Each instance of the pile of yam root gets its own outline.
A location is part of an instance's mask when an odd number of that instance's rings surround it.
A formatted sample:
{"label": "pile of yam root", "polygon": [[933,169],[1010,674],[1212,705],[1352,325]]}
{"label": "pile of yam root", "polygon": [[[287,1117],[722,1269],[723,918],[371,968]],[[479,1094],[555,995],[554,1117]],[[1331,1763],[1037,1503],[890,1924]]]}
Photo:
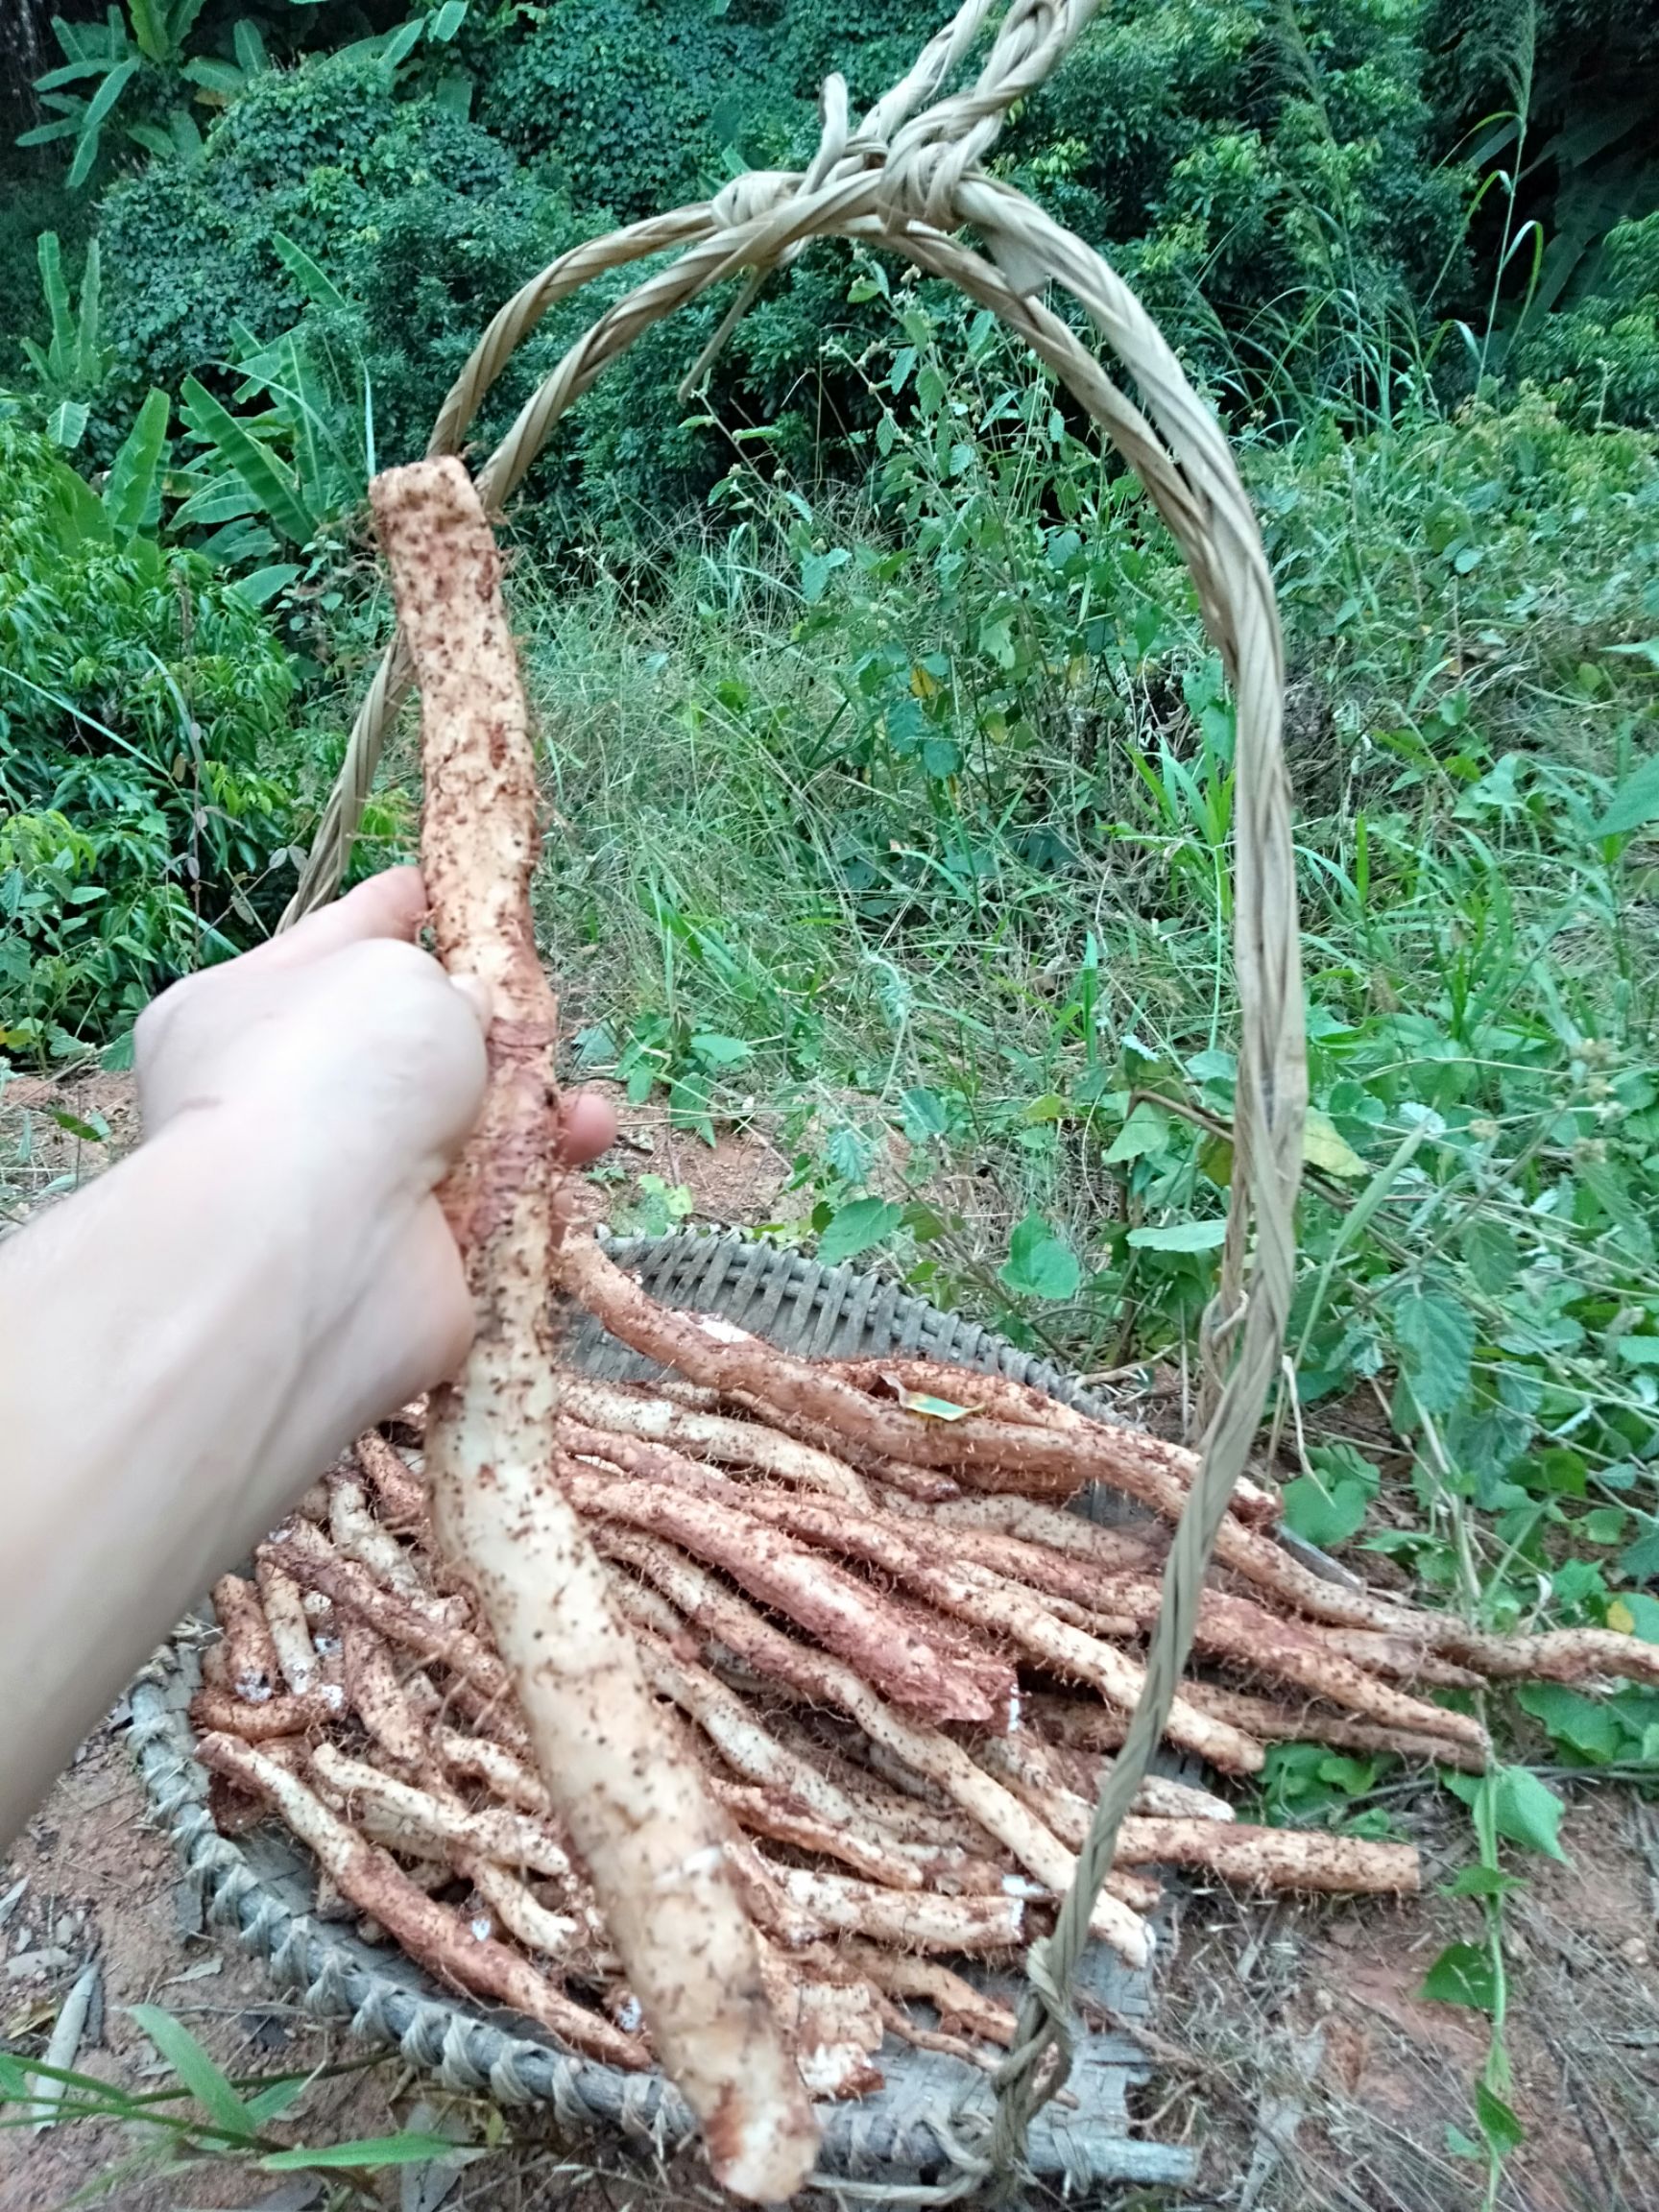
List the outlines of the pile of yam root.
{"label": "pile of yam root", "polygon": [[[819,2136],[811,2100],[869,2090],[886,2032],[995,2065],[1015,2017],[946,1961],[1021,1956],[1070,1885],[1101,1777],[1140,1695],[1165,1547],[1193,1481],[1195,1456],[1001,1380],[902,1359],[808,1363],[713,1317],[664,1310],[564,1216],[554,998],[536,952],[528,892],[538,846],[536,766],[492,534],[465,469],[450,459],[389,472],[371,493],[422,707],[422,865],[437,955],[488,998],[489,1083],[480,1123],[439,1195],[466,1265],[477,1330],[463,1371],[426,1408],[368,1436],[258,1552],[253,1581],[226,1578],[194,1719],[225,1825],[275,1814],[315,1853],[327,1894],[448,1984],[534,2019],[570,2048],[624,2067],[661,2066],[696,2114],[714,2176],[736,2195],[781,2202],[813,2172]],[[1315,1575],[1274,1541],[1272,1495],[1241,1482],[1220,1530],[1189,1679],[1168,1717],[1167,1742],[1225,1775],[1252,1774],[1271,1741],[1303,1739],[1478,1768],[1487,1749],[1479,1723],[1434,1694],[1502,1678],[1656,1677],[1659,1650],[1600,1631],[1500,1639]],[[1148,1778],[1122,1831],[1092,1928],[1130,1962],[1150,1957],[1154,1865],[1261,1886],[1400,1893],[1419,1878],[1409,1846],[1243,1826],[1208,1791]],[[554,1290],[663,1372],[652,1386],[601,1385],[561,1370]],[[1113,1488],[1147,1511],[1143,1529],[1118,1533],[1063,1510],[1089,1484]]]}
{"label": "pile of yam root", "polygon": [[[1014,2014],[945,1961],[1019,1954],[1069,1881],[1106,1762],[1137,1699],[1167,1528],[1196,1462],[1186,1451],[1095,1421],[1011,1381],[905,1358],[797,1363],[720,1319],[660,1309],[589,1240],[569,1241],[560,1270],[636,1346],[675,1359],[675,1374],[650,1385],[564,1378],[550,1481],[582,1517],[650,1683],[725,1822],[720,1847],[757,1931],[766,1986],[806,2086],[817,2097],[859,2095],[881,2080],[875,2056],[886,2032],[987,2066],[1013,2035]],[[253,1582],[228,1576],[214,1592],[222,1630],[192,1713],[227,1825],[272,1808],[315,1853],[335,1910],[364,1916],[446,1982],[535,2019],[571,2047],[627,2068],[652,2064],[652,2047],[570,1835],[553,1813],[511,1680],[475,1605],[434,1550],[423,1469],[424,1410],[370,1432],[258,1551]],[[1479,1722],[1431,1695],[1497,1678],[1659,1674],[1659,1651],[1605,1631],[1502,1639],[1315,1577],[1271,1541],[1272,1494],[1253,1485],[1237,1497],[1197,1636],[1203,1670],[1183,1687],[1167,1739],[1227,1776],[1249,1776],[1272,1741],[1303,1740],[1479,1769],[1487,1750]],[[1095,1913],[1095,1933],[1133,1963],[1148,1959],[1154,1865],[1265,1887],[1403,1893],[1419,1882],[1411,1845],[1243,1824],[1210,1791],[1153,1776],[1144,1783]],[[1101,1527],[1061,1507],[1091,1476],[1164,1514],[1130,1529]],[[850,1399],[862,1410],[858,1437],[817,1417]]]}

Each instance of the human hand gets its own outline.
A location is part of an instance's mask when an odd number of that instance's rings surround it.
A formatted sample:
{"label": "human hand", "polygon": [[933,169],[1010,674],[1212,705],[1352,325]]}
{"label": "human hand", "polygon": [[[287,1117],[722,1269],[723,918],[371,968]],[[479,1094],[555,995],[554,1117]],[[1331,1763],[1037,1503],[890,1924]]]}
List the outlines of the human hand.
{"label": "human hand", "polygon": [[[272,1250],[299,1255],[298,1296],[309,1428],[369,1422],[457,1369],[470,1340],[472,1317],[459,1255],[433,1193],[473,1126],[485,1090],[487,991],[474,978],[452,979],[412,941],[427,907],[419,871],[402,867],[378,876],[269,945],[172,986],[141,1017],[134,1035],[139,1094],[147,1139],[177,1146],[183,1166],[204,1141],[228,1142],[267,1202]],[[562,1150],[571,1166],[596,1157],[614,1137],[613,1115],[601,1099],[579,1094],[566,1102]]]}

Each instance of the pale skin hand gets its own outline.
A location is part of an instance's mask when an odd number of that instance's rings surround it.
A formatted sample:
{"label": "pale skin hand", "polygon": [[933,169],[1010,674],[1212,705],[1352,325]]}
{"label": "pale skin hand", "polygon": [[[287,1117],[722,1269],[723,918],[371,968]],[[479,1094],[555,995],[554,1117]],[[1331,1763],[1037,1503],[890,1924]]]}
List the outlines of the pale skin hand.
{"label": "pale skin hand", "polygon": [[[146,1142],[130,1159],[0,1247],[0,1846],[18,1830],[88,1728],[214,1575],[239,1561],[355,1433],[457,1368],[472,1332],[461,1261],[433,1192],[477,1118],[485,1078],[483,987],[452,981],[411,941],[426,904],[418,872],[402,868],[374,878],[274,944],[172,988],[140,1018],[134,1045]],[[562,1142],[572,1165],[596,1157],[614,1134],[609,1106],[583,1095],[568,1102]]]}

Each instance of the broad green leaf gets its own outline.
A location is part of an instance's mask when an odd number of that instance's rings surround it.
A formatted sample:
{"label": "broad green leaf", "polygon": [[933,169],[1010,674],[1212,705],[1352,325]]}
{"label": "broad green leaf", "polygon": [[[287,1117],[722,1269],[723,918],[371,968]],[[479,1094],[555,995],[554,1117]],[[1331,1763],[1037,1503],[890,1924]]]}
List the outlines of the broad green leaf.
{"label": "broad green leaf", "polygon": [[201,548],[204,557],[218,565],[228,567],[255,567],[264,564],[278,551],[278,541],[274,533],[248,518],[228,523],[209,538]]}
{"label": "broad green leaf", "polygon": [[1514,1842],[1565,1863],[1566,1855],[1558,1841],[1558,1827],[1565,1809],[1563,1801],[1537,1776],[1524,1767],[1504,1767],[1497,1772],[1494,1787],[1494,1821],[1499,1833]]}
{"label": "broad green leaf", "polygon": [[1329,1115],[1311,1105],[1307,1111],[1304,1132],[1303,1156],[1306,1163],[1337,1177],[1358,1177],[1368,1173],[1367,1165],[1343,1138]]}
{"label": "broad green leaf", "polygon": [[112,355],[99,344],[102,327],[101,284],[101,249],[97,237],[88,242],[83,274],[76,334],[75,369],[77,377],[83,384],[88,385],[100,380]]}
{"label": "broad green leaf", "polygon": [[1510,1287],[1520,1271],[1520,1252],[1514,1236],[1503,1223],[1482,1216],[1477,1216],[1468,1229],[1463,1239],[1464,1256],[1479,1286],[1490,1295],[1500,1295]]}
{"label": "broad green leaf", "polygon": [[[67,84],[104,74],[109,66],[111,58],[107,51],[94,56],[88,56],[67,62],[32,81],[36,93],[45,94],[57,91]],[[15,143],[23,144],[24,140],[20,138]]]}
{"label": "broad green leaf", "polygon": [[1659,815],[1659,754],[1640,763],[1617,787],[1605,811],[1594,827],[1594,834],[1599,837],[1625,834],[1643,827]]}
{"label": "broad green leaf", "polygon": [[182,74],[206,91],[219,95],[226,100],[235,97],[244,86],[244,71],[234,65],[212,58],[196,57],[184,64]]}
{"label": "broad green leaf", "polygon": [[1580,1181],[1592,1192],[1613,1221],[1615,1234],[1630,1254],[1646,1268],[1651,1268],[1655,1258],[1652,1232],[1630,1189],[1629,1182],[1622,1170],[1610,1163],[1585,1160],[1576,1166]]}
{"label": "broad green leaf", "polygon": [[1609,1546],[1623,1541],[1629,1525],[1629,1516],[1623,1508],[1615,1506],[1599,1506],[1584,1514],[1575,1525],[1577,1531],[1584,1542],[1599,1546]]}
{"label": "broad green leaf", "polygon": [[862,1130],[851,1123],[841,1123],[829,1133],[824,1148],[825,1160],[832,1171],[847,1185],[862,1184],[866,1180],[874,1147]]}
{"label": "broad green leaf", "polygon": [[156,485],[165,447],[171,402],[164,390],[151,389],[132,428],[117,453],[108,473],[101,500],[117,543],[125,543],[135,535],[143,523]]}
{"label": "broad green leaf", "polygon": [[426,18],[417,15],[395,29],[375,43],[376,58],[390,68],[396,69],[412,52],[425,32]]}
{"label": "broad green leaf", "polygon": [[752,1057],[752,1047],[743,1041],[717,1033],[698,1032],[690,1039],[690,1048],[696,1056],[710,1068],[726,1068],[739,1065]]}
{"label": "broad green leaf", "polygon": [[238,17],[232,29],[233,47],[238,62],[246,77],[252,77],[261,73],[270,66],[263,40],[255,24],[249,17]]}
{"label": "broad green leaf", "polygon": [[42,291],[49,312],[52,328],[53,368],[60,373],[69,354],[72,341],[68,288],[62,270],[60,244],[57,232],[48,230],[40,234],[36,241],[36,255]]}
{"label": "broad green leaf", "polygon": [[204,150],[204,140],[193,115],[185,108],[176,108],[170,111],[168,127],[174,150],[181,160],[192,167],[199,162]]}
{"label": "broad green leaf", "polygon": [[76,135],[82,128],[82,114],[77,113],[57,118],[34,127],[18,135],[13,142],[20,147],[33,147],[55,142],[62,138]]}
{"label": "broad green leaf", "polygon": [[1659,1644],[1659,1599],[1642,1591],[1630,1591],[1620,1594],[1608,1606],[1605,1617],[1606,1624],[1622,1633],[1635,1636],[1647,1643]]}
{"label": "broad green leaf", "polygon": [[1659,1367],[1659,1335],[1638,1334],[1623,1334],[1617,1341],[1617,1356],[1627,1365],[1648,1368]]}
{"label": "broad green leaf", "polygon": [[291,564],[277,564],[262,567],[246,576],[232,580],[231,587],[240,596],[255,607],[263,606],[293,583],[302,572],[299,565]]}
{"label": "broad green leaf", "polygon": [[1133,1248],[1166,1252],[1194,1254],[1217,1249],[1225,1240],[1226,1223],[1219,1219],[1207,1219],[1156,1226],[1142,1226],[1129,1232],[1126,1241]]}
{"label": "broad green leaf", "polygon": [[905,1091],[901,1101],[904,1132],[913,1143],[943,1136],[949,1127],[949,1119],[945,1104],[935,1092],[922,1087]]}
{"label": "broad green leaf", "polygon": [[1169,1118],[1162,1109],[1142,1101],[1137,1104],[1118,1135],[1104,1155],[1105,1165],[1121,1164],[1163,1149],[1168,1139]]}
{"label": "broad green leaf", "polygon": [[1406,1375],[1420,1409],[1431,1415],[1447,1412],[1466,1394],[1476,1335],[1474,1319],[1464,1306],[1442,1292],[1410,1292],[1397,1301],[1392,1310],[1393,1332],[1402,1353]]}
{"label": "broad green leaf", "polygon": [[1638,1516],[1641,1531],[1620,1554],[1619,1566],[1622,1573],[1637,1580],[1659,1578],[1659,1517],[1644,1514]]}
{"label": "broad green leaf", "polygon": [[130,2008],[130,2014],[200,2105],[216,2131],[236,2139],[246,2139],[255,2132],[251,2116],[231,2083],[194,2036],[174,2015],[156,2006],[140,2005]]}
{"label": "broad green leaf", "polygon": [[257,2162],[260,2172],[302,2172],[312,2170],[367,2169],[408,2165],[440,2158],[454,2160],[458,2154],[458,2145],[446,2138],[408,2130],[393,2135],[310,2149],[302,2147],[268,2154]]}
{"label": "broad green leaf", "polygon": [[260,505],[257,497],[232,470],[213,478],[175,510],[171,519],[174,530],[189,528],[209,528],[257,513]]}
{"label": "broad green leaf", "polygon": [[825,1264],[838,1264],[852,1260],[886,1238],[901,1225],[902,1207],[875,1196],[865,1196],[838,1209],[819,1239],[817,1258]]}
{"label": "broad green leaf", "polygon": [[1606,1765],[1620,1756],[1625,1734],[1616,1710],[1604,1702],[1555,1683],[1525,1684],[1516,1691],[1516,1702],[1541,1723],[1555,1742],[1591,1765]]}
{"label": "broad green leaf", "polygon": [[823,598],[830,573],[850,562],[851,554],[846,547],[835,547],[825,552],[804,555],[801,562],[803,598],[808,606],[819,603]]}
{"label": "broad green leaf", "polygon": [[10,2102],[19,2101],[31,2104],[35,2103],[30,2073],[13,2055],[0,2050],[0,2107]]}
{"label": "broad green leaf", "polygon": [[81,120],[82,139],[67,180],[71,189],[84,181],[96,158],[99,134],[103,125],[141,64],[134,57],[122,62],[108,72],[92,96]]}
{"label": "broad green leaf", "polygon": [[283,534],[303,546],[316,536],[317,522],[301,499],[290,471],[193,376],[186,376],[181,387],[185,419],[192,428],[206,439],[256,496],[261,509]]}
{"label": "broad green leaf", "polygon": [[148,153],[161,158],[171,158],[178,149],[172,136],[158,125],[138,119],[124,125],[126,136]]}
{"label": "broad green leaf", "polygon": [[161,65],[174,57],[169,54],[164,4],[158,7],[157,0],[127,0],[134,37],[141,52],[149,60]]}
{"label": "broad green leaf", "polygon": [[312,256],[295,242],[280,231],[273,231],[271,241],[277,255],[310,301],[333,311],[348,312],[350,304]]}
{"label": "broad green leaf", "polygon": [[1422,1995],[1430,2001],[1490,2011],[1496,2000],[1496,1981],[1491,1958],[1483,1947],[1460,1942],[1446,1946],[1431,1966],[1422,1984]]}
{"label": "broad green leaf", "polygon": [[1484,2135],[1492,2149],[1502,2159],[1510,2156],[1526,2141],[1526,2129],[1510,2105],[1483,2081],[1477,2081],[1474,2094],[1476,2114]]}
{"label": "broad green leaf", "polygon": [[[69,190],[78,189],[91,173],[96,163],[101,145],[101,129],[89,127],[84,115],[79,119],[77,144],[66,181]],[[25,133],[25,138],[32,142],[40,143],[41,132]]]}
{"label": "broad green leaf", "polygon": [[66,450],[74,450],[84,435],[90,415],[86,403],[65,399],[51,411],[47,423],[47,433],[54,444]]}
{"label": "broad green leaf", "polygon": [[456,35],[467,15],[469,0],[445,0],[429,20],[428,36],[438,43],[448,43]]}
{"label": "broad green leaf", "polygon": [[1327,1485],[1309,1478],[1296,1478],[1285,1484],[1283,1492],[1284,1519],[1288,1529],[1311,1544],[1327,1549],[1345,1543],[1363,1524],[1368,1503],[1365,1492],[1357,1484],[1344,1481]]}
{"label": "broad green leaf", "polygon": [[101,500],[88,484],[65,463],[55,471],[50,480],[55,509],[55,526],[61,542],[71,551],[85,542],[108,543],[111,541],[108,519]]}
{"label": "broad green leaf", "polygon": [[1442,1894],[1453,1897],[1500,1897],[1526,1886],[1524,1879],[1482,1864],[1474,1864],[1461,1869],[1452,1882],[1442,1886]]}
{"label": "broad green leaf", "polygon": [[1012,1234],[1009,1258],[998,1272],[998,1281],[1017,1293],[1053,1301],[1065,1301],[1075,1296],[1081,1282],[1081,1267],[1076,1256],[1040,1214],[1028,1214]]}

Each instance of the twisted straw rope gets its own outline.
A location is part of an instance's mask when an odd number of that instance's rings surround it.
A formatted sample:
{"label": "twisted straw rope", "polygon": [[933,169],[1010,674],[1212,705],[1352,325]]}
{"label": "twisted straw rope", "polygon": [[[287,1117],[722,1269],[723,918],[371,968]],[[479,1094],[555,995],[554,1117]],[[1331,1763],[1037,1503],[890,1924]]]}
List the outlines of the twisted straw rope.
{"label": "twisted straw rope", "polygon": [[[1290,805],[1281,740],[1283,666],[1274,595],[1257,526],[1223,433],[1144,310],[1104,259],[981,165],[1012,105],[1041,84],[1094,13],[1098,0],[1013,0],[977,79],[962,93],[934,98],[984,27],[993,0],[967,0],[904,77],[852,128],[844,82],[827,81],[820,149],[805,173],[749,172],[715,196],[573,249],[526,284],[494,317],[440,410],[427,453],[455,454],[504,365],[551,306],[606,272],[675,248],[680,255],[608,308],[534,393],[477,477],[486,509],[499,512],[559,420],[608,365],[662,318],[743,271],[749,280],[687,382],[700,375],[762,281],[816,236],[867,240],[950,282],[1018,333],[1095,421],[1137,472],[1182,550],[1237,699],[1235,957],[1242,1016],[1233,1192],[1219,1294],[1205,1321],[1211,1365],[1201,1468],[1169,1554],[1142,1698],[1104,1783],[1077,1872],[1051,1936],[1033,1945],[1018,2041],[1003,2067],[986,2159],[967,2157],[956,2179],[905,2200],[949,2201],[992,2176],[1017,2176],[1030,2118],[1064,2081],[1072,2047],[1070,1987],[1119,1826],[1156,1749],[1190,1649],[1208,1561],[1279,1362],[1294,1278],[1293,1209],[1300,1170],[1306,1084]],[[333,896],[385,738],[411,680],[408,656],[395,636],[356,718],[340,776],[283,926]],[[1142,413],[1037,293],[1052,282],[1071,295],[1111,346],[1143,397]],[[986,241],[989,261],[949,234],[968,225]]]}

